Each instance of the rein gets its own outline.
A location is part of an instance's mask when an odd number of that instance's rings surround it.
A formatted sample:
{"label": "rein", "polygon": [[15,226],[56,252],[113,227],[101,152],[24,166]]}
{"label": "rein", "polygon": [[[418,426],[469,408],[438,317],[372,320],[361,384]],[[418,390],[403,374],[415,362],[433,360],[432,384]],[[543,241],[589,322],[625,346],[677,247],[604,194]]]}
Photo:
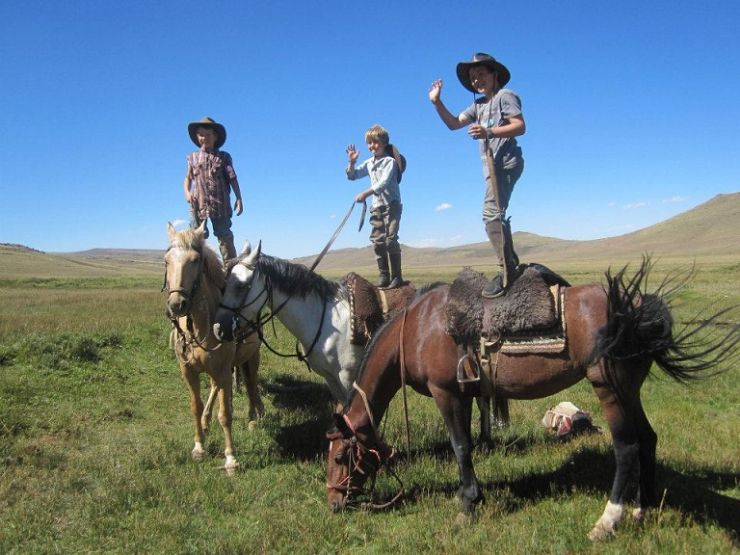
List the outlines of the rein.
{"label": "rein", "polygon": [[[200,256],[198,266],[197,274],[192,286],[189,291],[181,287],[169,288],[167,281],[167,264],[165,264],[165,268],[163,284],[160,292],[166,292],[168,297],[174,293],[178,293],[184,297],[190,304],[190,309],[185,316],[186,318],[186,328],[190,338],[188,339],[186,332],[182,329],[177,318],[170,314],[168,309],[168,318],[176,331],[183,345],[182,352],[184,358],[187,346],[189,347],[192,354],[193,345],[207,352],[212,352],[222,347],[220,342],[213,348],[209,348],[204,345],[211,333],[209,324],[207,333],[203,339],[198,339],[193,327],[192,312],[193,302],[196,295],[200,288],[201,280],[203,279],[204,259],[204,254],[196,249]],[[206,306],[208,314],[208,321],[211,322],[210,312]],[[190,355],[188,362],[193,358]],[[174,247],[170,246],[168,251]]]}
{"label": "rein", "polygon": [[[348,458],[348,475],[337,483],[327,482],[326,487],[344,493],[349,507],[364,510],[384,510],[395,504],[403,495],[405,491],[403,484],[391,465],[396,453],[394,449],[390,447],[390,452],[386,457],[381,449],[372,449],[363,444],[356,435],[350,422],[345,414],[344,419],[354,435],[349,439],[350,443]],[[366,494],[370,496],[374,492],[378,470],[384,467],[399,485],[399,490],[390,500],[384,503],[376,503],[352,499],[353,494],[364,494],[363,484],[367,478],[363,479],[360,483],[352,484],[352,475],[357,474],[371,478],[371,484]],[[364,400],[373,429],[378,437],[371,412],[365,394],[357,385],[353,384]]]}
{"label": "rein", "polygon": [[[272,298],[272,292],[266,281],[265,289],[249,303],[242,303],[236,308],[225,305],[221,303],[219,307],[231,311],[235,317],[243,320],[248,324],[249,328],[244,336],[240,336],[239,340],[242,341],[253,333],[257,333],[261,343],[265,345],[269,351],[278,356],[285,358],[296,358],[305,363],[310,372],[311,368],[308,359],[320,337],[326,312],[326,302],[323,303],[322,312],[315,336],[308,350],[301,353],[297,341],[295,354],[289,353],[280,353],[267,342],[261,327],[273,320],[289,301],[293,297],[288,297],[276,308],[271,309],[269,314],[263,319],[260,315],[262,309]],[[351,215],[357,202],[353,201],[349,209],[325,246],[316,258],[308,271],[313,272],[330,248],[336,239]],[[265,301],[258,311],[257,320],[253,322],[241,315],[241,311],[257,300],[263,292],[268,293]],[[367,205],[364,200],[358,231],[362,229],[367,209]],[[256,268],[247,266],[254,272]],[[244,298],[249,294],[248,290]]]}

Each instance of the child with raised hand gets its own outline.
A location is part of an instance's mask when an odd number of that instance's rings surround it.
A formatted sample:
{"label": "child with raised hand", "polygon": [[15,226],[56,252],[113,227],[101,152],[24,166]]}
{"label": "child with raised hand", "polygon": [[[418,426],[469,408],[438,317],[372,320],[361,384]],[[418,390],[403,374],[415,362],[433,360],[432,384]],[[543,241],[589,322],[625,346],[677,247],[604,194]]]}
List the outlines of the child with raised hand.
{"label": "child with raised hand", "polygon": [[514,250],[509,221],[506,217],[506,210],[516,182],[522,174],[524,162],[516,137],[525,134],[525,124],[519,97],[512,90],[504,88],[510,78],[509,70],[490,55],[483,53],[476,53],[470,62],[462,62],[457,65],[457,76],[463,86],[474,94],[474,102],[457,116],[453,115],[441,101],[442,80],[434,81],[429,91],[429,97],[439,116],[451,131],[468,126],[468,135],[479,142],[486,185],[483,207],[483,220],[488,237],[495,250],[501,271],[482,291],[483,297],[492,298],[503,295],[517,277],[518,258]]}
{"label": "child with raised hand", "polygon": [[401,198],[399,184],[402,173],[405,169],[405,160],[396,147],[390,144],[388,132],[379,125],[374,125],[367,130],[365,137],[368,148],[373,156],[355,167],[360,153],[352,143],[346,149],[349,161],[346,171],[348,179],[355,180],[364,177],[370,177],[370,187],[356,195],[356,202],[364,202],[367,197],[373,196],[369,219],[371,226],[370,240],[372,243],[379,271],[378,288],[395,288],[404,285],[401,267],[401,249],[398,240],[398,234],[402,210]]}

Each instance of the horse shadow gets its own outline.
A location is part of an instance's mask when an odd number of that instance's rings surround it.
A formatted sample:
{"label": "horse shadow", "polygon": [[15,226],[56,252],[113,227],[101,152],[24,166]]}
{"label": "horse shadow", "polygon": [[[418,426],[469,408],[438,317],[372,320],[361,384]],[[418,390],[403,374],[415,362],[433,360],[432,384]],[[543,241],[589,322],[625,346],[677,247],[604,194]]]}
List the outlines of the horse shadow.
{"label": "horse shadow", "polygon": [[306,416],[298,423],[278,421],[271,433],[283,457],[305,461],[314,460],[320,455],[324,455],[326,448],[325,434],[333,422],[333,400],[326,386],[319,383],[296,379],[282,374],[269,383],[264,385],[264,389],[270,397],[276,410],[289,412],[294,415],[298,413]]}
{"label": "horse shadow", "polygon": [[[657,487],[659,499],[666,492],[661,505],[691,516],[694,521],[703,525],[714,524],[724,529],[731,535],[734,546],[740,544],[740,501],[717,492],[737,484],[738,474],[731,472],[719,472],[710,468],[697,468],[686,471],[679,471],[658,461],[656,468]],[[497,491],[509,491],[510,497],[505,504],[508,512],[515,512],[527,502],[549,497],[558,492],[565,493],[576,490],[599,491],[606,492],[610,491],[616,467],[613,452],[591,447],[580,447],[554,471],[543,473],[531,473],[515,480],[480,482],[488,499],[495,499]],[[406,502],[412,502],[429,491],[429,488],[418,488],[411,486],[405,498]],[[457,481],[431,489],[449,495],[453,495],[458,491]],[[444,455],[454,460],[448,448]]]}

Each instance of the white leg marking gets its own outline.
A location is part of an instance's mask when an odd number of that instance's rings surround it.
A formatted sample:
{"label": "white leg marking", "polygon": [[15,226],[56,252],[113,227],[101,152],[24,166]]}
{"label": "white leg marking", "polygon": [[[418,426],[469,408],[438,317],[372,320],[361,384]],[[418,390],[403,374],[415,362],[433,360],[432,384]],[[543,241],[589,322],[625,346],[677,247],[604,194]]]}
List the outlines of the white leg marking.
{"label": "white leg marking", "polygon": [[624,512],[624,505],[620,504],[616,504],[609,501],[602,515],[588,535],[588,538],[592,541],[599,541],[604,539],[613,534],[616,527],[621,520]]}

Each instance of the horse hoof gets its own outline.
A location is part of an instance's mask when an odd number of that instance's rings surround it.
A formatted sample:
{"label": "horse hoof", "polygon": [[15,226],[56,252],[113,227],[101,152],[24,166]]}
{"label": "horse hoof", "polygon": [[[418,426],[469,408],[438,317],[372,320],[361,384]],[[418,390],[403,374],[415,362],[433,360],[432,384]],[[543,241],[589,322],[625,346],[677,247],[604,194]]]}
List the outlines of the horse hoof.
{"label": "horse hoof", "polygon": [[454,527],[461,528],[467,527],[471,525],[475,520],[474,514],[468,513],[460,511],[457,515],[454,522]]}
{"label": "horse hoof", "polygon": [[194,462],[201,462],[204,460],[205,456],[206,453],[204,449],[195,447],[192,451],[192,458]]}
{"label": "horse hoof", "polygon": [[606,540],[614,534],[614,530],[598,524],[588,533],[588,539],[592,542],[596,542]]}
{"label": "horse hoof", "polygon": [[644,521],[646,512],[644,508],[640,507],[633,509],[632,513],[632,517],[635,522],[635,523],[640,524]]}

